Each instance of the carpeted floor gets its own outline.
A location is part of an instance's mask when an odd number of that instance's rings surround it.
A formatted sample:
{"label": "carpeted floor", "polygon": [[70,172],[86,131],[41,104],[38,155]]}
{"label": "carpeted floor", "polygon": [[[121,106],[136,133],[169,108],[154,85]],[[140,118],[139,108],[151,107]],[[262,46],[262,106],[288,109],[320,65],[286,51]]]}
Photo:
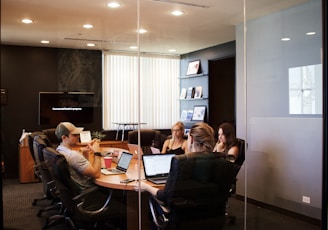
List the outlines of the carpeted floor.
{"label": "carpeted floor", "polygon": [[[42,197],[42,184],[40,183],[21,184],[16,180],[12,180],[4,179],[2,187],[3,191],[3,210],[4,230],[10,230],[41,229],[45,222],[47,216],[55,213],[53,212],[44,213],[41,217],[37,217],[37,214],[40,209],[49,205],[49,201],[45,200],[37,203],[37,206],[32,206],[33,199]],[[267,210],[251,205],[247,205],[247,229],[254,230],[288,230],[292,229],[303,230],[320,230],[322,227],[314,225]],[[225,227],[226,230],[240,230],[244,229],[244,203],[238,199],[231,198],[229,203],[230,205],[227,211],[232,213],[237,217],[235,225],[227,223]],[[61,225],[50,229],[63,229],[61,230],[70,229],[65,224]]]}

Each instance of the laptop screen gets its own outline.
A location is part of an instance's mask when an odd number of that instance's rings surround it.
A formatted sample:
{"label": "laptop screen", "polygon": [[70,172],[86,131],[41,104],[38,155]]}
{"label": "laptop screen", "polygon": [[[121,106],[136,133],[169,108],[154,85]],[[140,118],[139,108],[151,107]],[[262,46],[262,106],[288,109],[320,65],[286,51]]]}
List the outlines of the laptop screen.
{"label": "laptop screen", "polygon": [[132,158],[132,154],[126,152],[122,152],[122,153],[117,165],[117,169],[123,170],[127,170],[129,166],[130,162]]}
{"label": "laptop screen", "polygon": [[143,161],[145,174],[146,178],[152,177],[155,176],[164,176],[169,174],[171,165],[171,161],[175,154],[154,154],[150,155],[143,155]]}

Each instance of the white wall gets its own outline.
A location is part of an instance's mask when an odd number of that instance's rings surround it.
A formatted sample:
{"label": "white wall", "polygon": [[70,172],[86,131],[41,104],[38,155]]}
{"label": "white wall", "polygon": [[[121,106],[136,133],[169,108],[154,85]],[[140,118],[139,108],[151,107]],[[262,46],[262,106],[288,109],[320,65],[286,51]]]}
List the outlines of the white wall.
{"label": "white wall", "polygon": [[[246,68],[244,68],[244,42],[243,25],[236,27],[237,67],[237,136],[245,138],[248,143],[245,167],[240,171],[237,194],[245,194],[250,198],[308,216],[319,219],[321,218],[322,153],[322,115],[305,115],[295,116],[289,115],[288,84],[288,68],[306,65],[321,64],[321,0],[313,0],[305,4],[283,11],[247,22],[246,49]],[[307,196],[311,198],[311,204],[302,203],[302,196]],[[304,34],[310,31],[316,31],[316,35],[310,37]],[[282,42],[281,37],[291,37],[290,42]],[[243,185],[247,182],[246,190]]]}

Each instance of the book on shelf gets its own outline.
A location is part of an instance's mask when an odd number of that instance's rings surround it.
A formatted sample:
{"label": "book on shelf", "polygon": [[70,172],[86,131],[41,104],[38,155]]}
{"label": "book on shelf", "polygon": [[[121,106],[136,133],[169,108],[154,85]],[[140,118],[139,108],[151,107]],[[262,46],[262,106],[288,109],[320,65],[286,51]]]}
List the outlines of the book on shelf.
{"label": "book on shelf", "polygon": [[194,99],[195,98],[202,98],[203,94],[202,96],[202,86],[197,86],[195,89]]}
{"label": "book on shelf", "polygon": [[187,94],[187,89],[186,88],[182,88],[181,91],[180,95],[180,99],[185,99]]}
{"label": "book on shelf", "polygon": [[193,116],[193,110],[188,110],[187,113],[186,119],[183,121],[191,121]]}
{"label": "book on shelf", "polygon": [[186,121],[188,111],[186,110],[182,110],[180,118],[180,121]]}
{"label": "book on shelf", "polygon": [[180,121],[184,122],[187,121],[191,121],[193,116],[193,110],[182,110],[180,118]]}
{"label": "book on shelf", "polygon": [[189,99],[194,98],[195,90],[195,88],[193,87],[189,87],[187,91],[187,94],[186,98]]}

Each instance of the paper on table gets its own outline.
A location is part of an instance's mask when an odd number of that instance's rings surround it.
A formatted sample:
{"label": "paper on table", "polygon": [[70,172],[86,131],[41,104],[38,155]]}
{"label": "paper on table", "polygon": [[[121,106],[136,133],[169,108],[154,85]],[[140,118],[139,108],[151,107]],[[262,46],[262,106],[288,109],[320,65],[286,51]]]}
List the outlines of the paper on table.
{"label": "paper on table", "polygon": [[80,142],[83,143],[89,143],[91,140],[91,132],[89,131],[82,131],[80,134]]}

